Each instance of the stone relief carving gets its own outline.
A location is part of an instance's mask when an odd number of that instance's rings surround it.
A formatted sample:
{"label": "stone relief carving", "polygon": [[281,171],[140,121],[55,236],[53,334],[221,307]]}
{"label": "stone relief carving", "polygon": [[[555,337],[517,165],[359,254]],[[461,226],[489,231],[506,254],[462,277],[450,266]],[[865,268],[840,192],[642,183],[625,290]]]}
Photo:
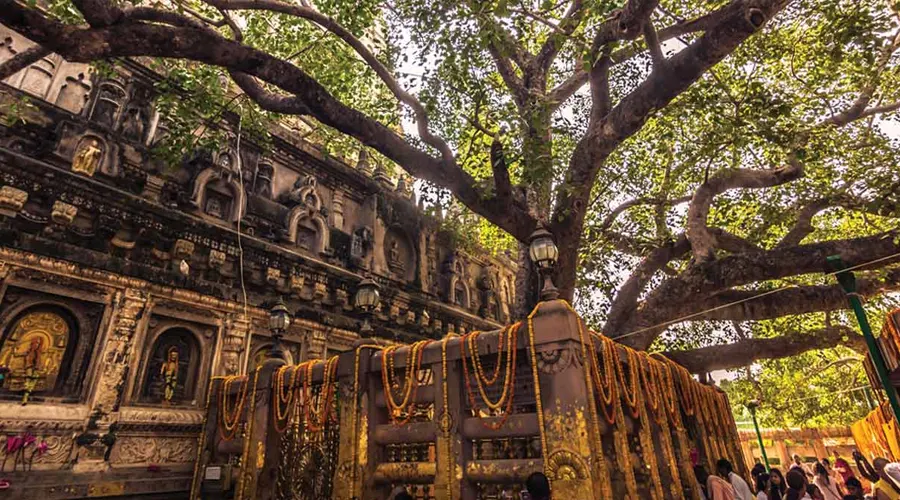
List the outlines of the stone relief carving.
{"label": "stone relief carving", "polygon": [[9,186],[3,186],[0,190],[0,213],[7,215],[13,215],[22,210],[28,198],[28,193],[22,190]]}
{"label": "stone relief carving", "polygon": [[110,457],[110,462],[120,464],[159,463],[187,463],[196,459],[196,448],[197,442],[196,438],[152,437],[146,436],[121,436],[117,440]]}
{"label": "stone relief carving", "polygon": [[72,161],[72,171],[88,176],[93,176],[101,164],[103,155],[103,147],[97,138],[90,136],[85,136],[79,143]]}
{"label": "stone relief carving", "polygon": [[78,208],[70,204],[58,200],[53,203],[51,214],[51,219],[55,222],[62,225],[68,225],[73,222],[78,212]]}
{"label": "stone relief carving", "polygon": [[84,73],[80,73],[76,76],[67,76],[65,79],[66,83],[62,85],[55,102],[56,105],[74,114],[80,114],[88,100],[91,89],[90,79],[86,79]]}
{"label": "stone relief carving", "polygon": [[140,290],[128,288],[119,296],[117,303],[118,312],[115,317],[115,324],[111,335],[106,344],[102,358],[103,366],[97,389],[94,405],[94,409],[109,413],[116,410],[121,393],[127,367],[128,356],[136,328],[148,302],[146,294]]}

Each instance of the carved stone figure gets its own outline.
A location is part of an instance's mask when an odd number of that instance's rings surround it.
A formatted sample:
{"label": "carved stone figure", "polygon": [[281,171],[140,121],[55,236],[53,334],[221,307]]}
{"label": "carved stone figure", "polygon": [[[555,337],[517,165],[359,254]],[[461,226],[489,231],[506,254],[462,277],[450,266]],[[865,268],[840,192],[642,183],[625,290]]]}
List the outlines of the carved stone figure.
{"label": "carved stone figure", "polygon": [[101,162],[102,156],[102,150],[99,143],[96,139],[90,138],[80,143],[77,149],[72,162],[72,171],[89,176],[93,176],[96,172]]}
{"label": "carved stone figure", "polygon": [[179,364],[179,352],[177,347],[173,346],[168,349],[167,359],[161,367],[160,374],[164,381],[164,403],[170,403],[174,397],[178,382]]}
{"label": "carved stone figure", "polygon": [[53,205],[51,215],[51,219],[58,224],[67,225],[71,224],[74,220],[78,210],[76,206],[57,200]]}
{"label": "carved stone figure", "polygon": [[36,312],[28,314],[18,322],[0,350],[0,365],[10,369],[10,375],[6,382],[6,389],[14,391],[24,391],[22,403],[26,404],[33,392],[51,390],[55,387],[57,379],[69,338],[69,326],[63,318],[52,312]]}
{"label": "carved stone figure", "polygon": [[135,141],[142,141],[143,139],[147,118],[144,111],[139,106],[130,106],[125,112],[122,122],[121,130],[123,135],[128,138]]}
{"label": "carved stone figure", "polygon": [[9,186],[3,186],[0,190],[0,214],[7,215],[13,215],[22,210],[28,198],[28,193],[22,190]]}

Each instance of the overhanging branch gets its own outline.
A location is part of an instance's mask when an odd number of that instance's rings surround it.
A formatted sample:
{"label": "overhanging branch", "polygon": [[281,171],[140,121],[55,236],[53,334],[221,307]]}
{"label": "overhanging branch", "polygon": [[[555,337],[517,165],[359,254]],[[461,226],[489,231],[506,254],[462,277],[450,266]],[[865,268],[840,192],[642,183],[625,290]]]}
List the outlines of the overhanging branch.
{"label": "overhanging branch", "polygon": [[733,344],[704,347],[692,350],[665,352],[663,355],[681,365],[692,373],[707,373],[717,370],[727,370],[748,366],[759,360],[784,358],[797,355],[811,350],[826,349],[842,345],[862,353],[866,349],[864,339],[851,328],[842,325],[805,332],[790,332],[775,338],[758,338],[743,340]]}

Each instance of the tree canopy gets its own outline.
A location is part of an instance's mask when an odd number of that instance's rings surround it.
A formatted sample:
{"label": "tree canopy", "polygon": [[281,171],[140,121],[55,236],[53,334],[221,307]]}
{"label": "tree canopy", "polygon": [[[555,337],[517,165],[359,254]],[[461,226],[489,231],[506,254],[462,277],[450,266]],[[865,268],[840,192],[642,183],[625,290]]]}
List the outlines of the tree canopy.
{"label": "tree canopy", "polygon": [[[361,1],[253,0],[56,0],[43,7],[15,0],[0,0],[0,22],[41,44],[0,66],[2,78],[52,50],[73,61],[100,62],[125,57],[149,57],[166,77],[158,90],[163,117],[191,141],[173,139],[173,152],[193,144],[196,127],[227,109],[240,113],[249,130],[262,130],[270,119],[290,124],[340,155],[359,148],[421,180],[431,200],[456,200],[452,213],[482,217],[479,234],[497,246],[519,242],[521,312],[535,281],[522,249],[539,224],[550,228],[561,251],[555,277],[564,298],[572,300],[598,330],[637,349],[662,349],[697,373],[839,345],[861,346],[845,315],[846,296],[824,273],[826,256],[839,254],[848,265],[858,267],[860,294],[878,301],[898,286],[900,177],[898,140],[890,121],[900,107],[900,5],[895,1],[737,0],[691,1],[417,0]],[[220,82],[227,76],[241,93],[235,96]],[[421,74],[402,73],[408,67],[421,68]]]}

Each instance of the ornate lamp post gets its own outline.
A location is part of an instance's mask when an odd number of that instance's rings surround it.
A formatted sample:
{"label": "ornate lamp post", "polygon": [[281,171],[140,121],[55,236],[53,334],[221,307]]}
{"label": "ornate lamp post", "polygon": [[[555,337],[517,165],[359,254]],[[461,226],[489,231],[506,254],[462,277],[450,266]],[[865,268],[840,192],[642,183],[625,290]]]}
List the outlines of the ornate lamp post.
{"label": "ornate lamp post", "polygon": [[770,468],[765,448],[756,417],[756,412],[760,404],[758,400],[751,400],[744,405],[747,407],[751,414],[752,419],[760,448],[766,471],[769,472]]}
{"label": "ornate lamp post", "polygon": [[558,256],[558,248],[555,243],[551,233],[541,226],[533,232],[530,238],[529,249],[529,255],[532,262],[534,263],[543,279],[542,289],[540,293],[540,299],[543,301],[556,299],[559,295],[557,290],[552,281],[552,275]]}
{"label": "ornate lamp post", "polygon": [[360,330],[361,336],[365,337],[370,335],[373,330],[369,322],[369,316],[377,307],[380,301],[380,287],[375,281],[367,277],[360,281],[357,291],[354,298],[354,306],[363,312],[363,323]]}
{"label": "ornate lamp post", "polygon": [[270,357],[284,357],[282,351],[281,340],[284,334],[291,322],[291,317],[289,311],[284,302],[281,296],[275,304],[269,311],[269,327],[272,333],[273,343],[270,350]]}

